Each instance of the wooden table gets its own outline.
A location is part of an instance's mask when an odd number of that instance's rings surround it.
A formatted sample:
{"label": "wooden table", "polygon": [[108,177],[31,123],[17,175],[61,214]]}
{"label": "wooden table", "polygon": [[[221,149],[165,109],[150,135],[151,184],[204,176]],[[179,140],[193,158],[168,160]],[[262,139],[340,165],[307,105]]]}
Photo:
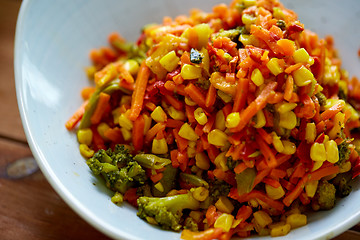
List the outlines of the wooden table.
{"label": "wooden table", "polygon": [[[0,178],[0,239],[8,240],[17,239],[24,239],[31,240],[40,239],[45,240],[49,239],[53,240],[74,239],[79,240],[84,239],[88,240],[95,239],[109,239],[91,226],[83,220],[69,208],[48,183],[41,172],[37,172],[27,177],[16,180],[12,180]],[[22,127],[16,100],[13,67],[13,54],[15,27],[18,12],[21,2],[20,0],[0,0],[0,71],[1,75],[0,86],[0,168],[5,165],[23,157],[31,155]],[[335,238],[335,240],[353,240],[360,239],[360,224],[350,230]]]}

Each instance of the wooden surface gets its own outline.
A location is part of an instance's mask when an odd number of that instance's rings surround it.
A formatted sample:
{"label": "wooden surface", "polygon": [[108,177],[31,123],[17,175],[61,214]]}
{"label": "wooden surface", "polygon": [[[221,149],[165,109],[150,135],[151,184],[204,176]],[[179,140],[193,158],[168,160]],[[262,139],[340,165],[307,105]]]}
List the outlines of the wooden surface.
{"label": "wooden surface", "polygon": [[[93,228],[83,220],[66,205],[54,191],[39,170],[32,175],[18,180],[11,180],[0,177],[0,240],[24,239],[28,240],[39,239],[43,240],[84,239],[88,240],[95,239],[109,239]],[[16,20],[21,1],[17,0],[0,0],[0,103],[0,171],[5,165],[23,157],[31,156],[22,127],[18,110],[16,99],[13,69],[13,51]],[[335,240],[360,240],[360,225],[354,226],[354,228],[335,238]]]}

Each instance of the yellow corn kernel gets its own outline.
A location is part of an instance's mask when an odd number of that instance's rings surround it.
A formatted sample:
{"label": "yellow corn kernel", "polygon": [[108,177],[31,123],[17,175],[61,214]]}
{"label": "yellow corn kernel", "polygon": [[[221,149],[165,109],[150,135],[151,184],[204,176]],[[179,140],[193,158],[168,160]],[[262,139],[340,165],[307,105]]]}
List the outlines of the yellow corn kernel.
{"label": "yellow corn kernel", "polygon": [[261,228],[265,228],[268,225],[272,223],[272,219],[267,212],[261,210],[259,211],[258,211],[254,213],[253,214],[255,220],[259,225]]}
{"label": "yellow corn kernel", "polygon": [[80,144],[84,144],[88,146],[91,144],[93,136],[92,130],[89,128],[85,128],[83,129],[79,129],[77,133],[77,137],[78,141]]}
{"label": "yellow corn kernel", "polygon": [[222,110],[220,110],[216,113],[215,122],[215,128],[220,130],[223,131],[224,131],[226,127],[226,123],[225,116]]}
{"label": "yellow corn kernel", "polygon": [[339,168],[339,173],[342,173],[347,172],[351,170],[351,163],[352,162],[348,161],[344,163],[339,166],[340,170]]}
{"label": "yellow corn kernel", "polygon": [[195,157],[196,153],[196,148],[188,146],[187,149],[187,154],[188,158],[192,158]]}
{"label": "yellow corn kernel", "polygon": [[315,142],[311,147],[310,150],[310,158],[314,161],[318,161],[322,162],[326,160],[326,150],[324,144]]}
{"label": "yellow corn kernel", "polygon": [[131,96],[127,95],[123,95],[120,100],[120,104],[119,105],[121,106],[126,105],[130,105],[131,103]]}
{"label": "yellow corn kernel", "polygon": [[112,63],[106,66],[107,70],[105,74],[97,81],[96,82],[97,87],[101,87],[103,86],[115,78],[117,74],[117,71],[115,65]]}
{"label": "yellow corn kernel", "polygon": [[95,66],[89,66],[85,68],[86,73],[89,79],[93,79],[94,78],[94,74],[98,71],[97,70]]}
{"label": "yellow corn kernel", "polygon": [[251,25],[251,24],[255,23],[256,19],[257,18],[249,14],[243,14],[242,16],[242,20],[243,24],[247,25]]}
{"label": "yellow corn kernel", "polygon": [[119,118],[122,113],[121,111],[121,107],[119,107],[115,109],[112,111],[112,113],[114,124],[118,124],[119,122]]}
{"label": "yellow corn kernel", "polygon": [[147,133],[151,126],[152,118],[146,114],[143,114],[144,122],[144,135]]}
{"label": "yellow corn kernel", "polygon": [[231,96],[228,94],[220,90],[219,91],[218,89],[217,94],[225,103],[228,103],[232,101],[232,96]]}
{"label": "yellow corn kernel", "polygon": [[256,0],[243,0],[242,3],[243,3],[245,7],[249,7],[255,5],[256,4]]}
{"label": "yellow corn kernel", "polygon": [[328,162],[335,163],[339,160],[339,156],[337,143],[333,140],[329,140],[324,144],[325,146],[326,154],[326,158]]}
{"label": "yellow corn kernel", "polygon": [[241,34],[239,37],[239,41],[245,46],[247,45],[251,45],[252,43],[252,36],[247,34]]}
{"label": "yellow corn kernel", "polygon": [[290,155],[294,154],[296,151],[296,146],[293,142],[286,140],[282,140],[283,146],[284,146],[284,150],[282,152],[283,154]]}
{"label": "yellow corn kernel", "polygon": [[224,232],[229,232],[229,230],[230,230],[234,220],[234,216],[230,214],[224,213],[222,213],[217,219],[214,224],[214,227],[217,228],[222,228]]}
{"label": "yellow corn kernel", "polygon": [[233,128],[237,126],[240,122],[240,116],[239,112],[233,112],[229,114],[226,118],[225,126],[228,128]]}
{"label": "yellow corn kernel", "polygon": [[331,130],[330,130],[328,134],[330,138],[331,139],[335,139],[340,133],[342,128],[344,128],[345,114],[341,112],[340,112],[336,114],[334,118],[334,125]]}
{"label": "yellow corn kernel", "polygon": [[190,105],[188,106],[193,106],[197,105],[197,103],[193,101],[190,97],[186,96],[185,97],[185,104]]}
{"label": "yellow corn kernel", "polygon": [[351,114],[350,113],[349,121],[354,121],[358,120],[360,116],[358,112],[350,105],[352,104],[346,103],[344,107],[344,112],[348,110],[349,110]]}
{"label": "yellow corn kernel", "polygon": [[271,230],[270,235],[273,237],[284,236],[288,234],[290,232],[291,228],[290,224],[284,224],[286,225],[279,226],[272,229]]}
{"label": "yellow corn kernel", "polygon": [[201,107],[198,107],[194,112],[194,116],[196,121],[201,125],[205,125],[207,123],[208,119],[204,111]]}
{"label": "yellow corn kernel", "polygon": [[200,153],[196,153],[195,158],[197,168],[198,166],[200,169],[207,170],[208,170],[210,166],[210,161],[207,155],[203,152],[198,152]]}
{"label": "yellow corn kernel", "polygon": [[224,147],[226,145],[228,137],[224,132],[218,129],[213,129],[208,135],[208,142],[213,145],[220,147]]}
{"label": "yellow corn kernel", "polygon": [[123,196],[120,192],[116,192],[111,199],[112,202],[116,204],[118,203],[122,203],[123,201]]}
{"label": "yellow corn kernel", "polygon": [[120,126],[123,128],[128,129],[126,130],[131,130],[133,127],[133,122],[129,119],[127,117],[125,113],[123,114],[121,114],[118,121]]}
{"label": "yellow corn kernel", "polygon": [[105,131],[106,131],[110,128],[109,125],[103,122],[101,123],[97,126],[97,130],[100,136],[105,140],[107,140],[107,139],[104,135]]}
{"label": "yellow corn kernel", "polygon": [[214,160],[214,163],[218,169],[220,169],[224,171],[227,171],[229,169],[227,165],[227,161],[226,152],[220,152],[222,153],[218,154]]}
{"label": "yellow corn kernel", "polygon": [[202,75],[202,69],[200,67],[188,64],[184,64],[181,69],[181,71],[180,73],[182,78],[185,79],[196,79],[201,77]]}
{"label": "yellow corn kernel", "polygon": [[267,68],[271,71],[272,74],[276,76],[284,71],[283,67],[281,67],[278,61],[280,59],[275,58],[271,58],[267,64],[266,63]]}
{"label": "yellow corn kernel", "polygon": [[277,19],[283,19],[285,18],[285,14],[283,12],[281,8],[275,7],[273,9],[273,17]]}
{"label": "yellow corn kernel", "polygon": [[164,188],[162,183],[160,182],[156,183],[154,186],[158,191],[163,192],[164,192]]}
{"label": "yellow corn kernel", "polygon": [[298,104],[294,103],[282,102],[283,103],[279,103],[275,104],[275,110],[280,113],[285,113],[290,111],[294,109],[297,105]]}
{"label": "yellow corn kernel", "polygon": [[157,139],[155,138],[152,143],[152,153],[157,154],[164,154],[168,152],[168,146],[165,138]]}
{"label": "yellow corn kernel", "polygon": [[256,86],[260,86],[261,85],[264,83],[264,78],[261,72],[258,68],[257,68],[253,70],[251,75],[251,79]]}
{"label": "yellow corn kernel", "polygon": [[210,60],[209,55],[207,49],[203,47],[200,52],[203,57],[202,62],[202,66],[205,70],[205,71],[209,73],[210,64]]}
{"label": "yellow corn kernel", "polygon": [[163,67],[169,72],[171,72],[176,69],[180,60],[180,58],[176,56],[176,54],[174,50],[172,50],[160,59],[159,62],[162,66]]}
{"label": "yellow corn kernel", "polygon": [[280,186],[277,188],[274,187],[270,185],[266,184],[265,185],[265,189],[267,194],[270,198],[275,199],[273,200],[279,199],[285,195],[285,191],[283,190],[282,186]]}
{"label": "yellow corn kernel", "polygon": [[178,133],[179,135],[180,136],[190,141],[196,141],[199,137],[195,132],[193,128],[187,123],[184,123],[181,127]]}
{"label": "yellow corn kernel", "polygon": [[281,221],[279,222],[273,223],[268,225],[268,227],[270,230],[277,227],[285,225],[287,223],[285,221]]}
{"label": "yellow corn kernel", "polygon": [[206,199],[209,195],[209,190],[204,187],[198,187],[194,189],[192,189],[192,195],[194,198],[195,199],[199,201],[205,201]]}
{"label": "yellow corn kernel", "polygon": [[184,112],[178,110],[171,106],[167,109],[167,112],[172,119],[183,121],[186,120],[186,116],[185,116]]}
{"label": "yellow corn kernel", "polygon": [[308,53],[304,48],[299,48],[301,49],[296,50],[293,55],[293,56],[295,63],[306,63],[308,62],[310,57]]}
{"label": "yellow corn kernel", "polygon": [[131,59],[127,60],[124,64],[124,67],[130,74],[134,76],[135,75],[136,75],[139,69],[139,64],[136,60]]}
{"label": "yellow corn kernel", "polygon": [[204,214],[200,211],[191,211],[189,214],[189,216],[195,220],[195,222],[200,222],[202,219]]}
{"label": "yellow corn kernel", "polygon": [[313,167],[311,171],[315,171],[320,168],[323,164],[324,163],[320,161],[316,161],[314,162],[313,163]]}
{"label": "yellow corn kernel", "polygon": [[90,149],[86,144],[80,144],[79,146],[79,150],[81,154],[83,157],[88,158],[92,157],[94,154],[94,150]]}
{"label": "yellow corn kernel", "polygon": [[234,207],[230,200],[225,196],[220,196],[218,200],[215,204],[215,207],[222,212],[225,213],[231,214],[231,213],[234,209]]}
{"label": "yellow corn kernel", "polygon": [[208,44],[208,40],[212,31],[212,30],[208,24],[204,23],[200,24],[199,24],[194,27],[197,33],[198,37],[198,41],[197,48],[199,49],[206,48],[207,44]]}
{"label": "yellow corn kernel", "polygon": [[256,128],[260,128],[264,127],[266,123],[266,119],[264,114],[262,110],[260,110],[256,113],[255,118],[255,122],[254,127]]}
{"label": "yellow corn kernel", "polygon": [[277,132],[272,132],[271,134],[273,142],[272,143],[276,151],[280,153],[284,151],[284,147],[283,142],[282,142],[280,137],[275,133]]}
{"label": "yellow corn kernel", "polygon": [[122,135],[125,141],[127,141],[131,140],[132,136],[132,135],[131,131],[123,127],[121,128],[120,128]]}
{"label": "yellow corn kernel", "polygon": [[315,123],[311,122],[312,123],[307,123],[305,130],[305,139],[307,142],[308,143],[313,143],[316,137],[316,127]]}
{"label": "yellow corn kernel", "polygon": [[280,113],[279,116],[279,126],[284,128],[287,129],[291,130],[291,129],[295,128],[295,127],[297,123],[297,118],[294,112],[292,111],[288,111],[290,112]]}
{"label": "yellow corn kernel", "polygon": [[290,225],[291,227],[291,229],[297,228],[303,226],[307,224],[307,219],[306,215],[302,214],[290,214],[286,219],[286,223]]}
{"label": "yellow corn kernel", "polygon": [[302,87],[300,86],[305,86],[309,84],[313,81],[315,80],[315,79],[311,71],[306,68],[307,67],[302,66],[296,70],[292,73],[293,75],[294,81],[297,86]]}
{"label": "yellow corn kernel", "polygon": [[307,196],[311,198],[314,197],[318,186],[319,181],[310,181],[305,184],[305,191]]}
{"label": "yellow corn kernel", "polygon": [[165,112],[164,111],[161,106],[157,106],[153,111],[150,116],[151,116],[151,118],[157,122],[165,122],[167,120],[167,116]]}

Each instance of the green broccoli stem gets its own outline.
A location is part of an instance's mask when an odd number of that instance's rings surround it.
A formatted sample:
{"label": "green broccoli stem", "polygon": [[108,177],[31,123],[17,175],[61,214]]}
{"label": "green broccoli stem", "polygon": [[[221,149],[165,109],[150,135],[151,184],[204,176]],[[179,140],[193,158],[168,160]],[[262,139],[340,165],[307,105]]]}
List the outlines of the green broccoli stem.
{"label": "green broccoli stem", "polygon": [[138,154],[134,156],[134,160],[138,162],[140,165],[146,168],[155,169],[160,169],[171,163],[171,160],[170,160],[166,158],[162,158],[152,154]]}
{"label": "green broccoli stem", "polygon": [[87,128],[91,126],[91,122],[90,120],[96,108],[99,98],[101,92],[107,93],[107,94],[111,95],[114,91],[119,90],[121,90],[119,83],[119,79],[116,78],[116,79],[101,87],[100,88],[96,88],[95,92],[92,94],[87,105],[86,110],[82,119],[79,126],[79,129],[82,129]]}
{"label": "green broccoli stem", "polygon": [[172,229],[176,231],[180,230],[182,226],[181,224],[182,210],[187,209],[195,210],[199,209],[200,205],[199,201],[193,198],[192,194],[189,191],[189,193],[159,198],[151,197],[141,197],[137,199],[138,207],[138,216],[149,221],[149,218],[153,220],[160,226],[165,229]]}

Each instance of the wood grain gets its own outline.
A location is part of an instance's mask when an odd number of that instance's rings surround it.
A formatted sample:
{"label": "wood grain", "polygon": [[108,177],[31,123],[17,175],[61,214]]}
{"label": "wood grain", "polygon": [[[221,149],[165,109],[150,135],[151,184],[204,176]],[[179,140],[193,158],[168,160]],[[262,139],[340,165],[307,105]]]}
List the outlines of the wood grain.
{"label": "wood grain", "polygon": [[[33,240],[37,239],[46,240],[55,240],[72,239],[76,240],[109,239],[88,224],[69,208],[65,203],[55,192],[44,177],[40,171],[28,177],[18,180],[0,179],[0,240],[13,240],[22,239]],[[13,53],[15,29],[17,16],[21,2],[20,0],[0,0],[0,106],[0,168],[5,165],[23,157],[31,156],[22,127],[18,110],[16,99],[13,66]],[[360,225],[357,226],[337,237],[333,240],[360,240]]]}
{"label": "wood grain", "polygon": [[[38,172],[25,178],[17,180],[0,179],[0,239],[4,239],[9,240],[14,239],[27,239],[31,240],[40,239],[52,239],[56,240],[71,239],[91,239],[109,239],[92,227],[82,219],[66,205],[64,201],[58,196],[48,183],[41,172]],[[10,163],[20,158],[32,155],[27,145],[0,139],[0,166]]]}

